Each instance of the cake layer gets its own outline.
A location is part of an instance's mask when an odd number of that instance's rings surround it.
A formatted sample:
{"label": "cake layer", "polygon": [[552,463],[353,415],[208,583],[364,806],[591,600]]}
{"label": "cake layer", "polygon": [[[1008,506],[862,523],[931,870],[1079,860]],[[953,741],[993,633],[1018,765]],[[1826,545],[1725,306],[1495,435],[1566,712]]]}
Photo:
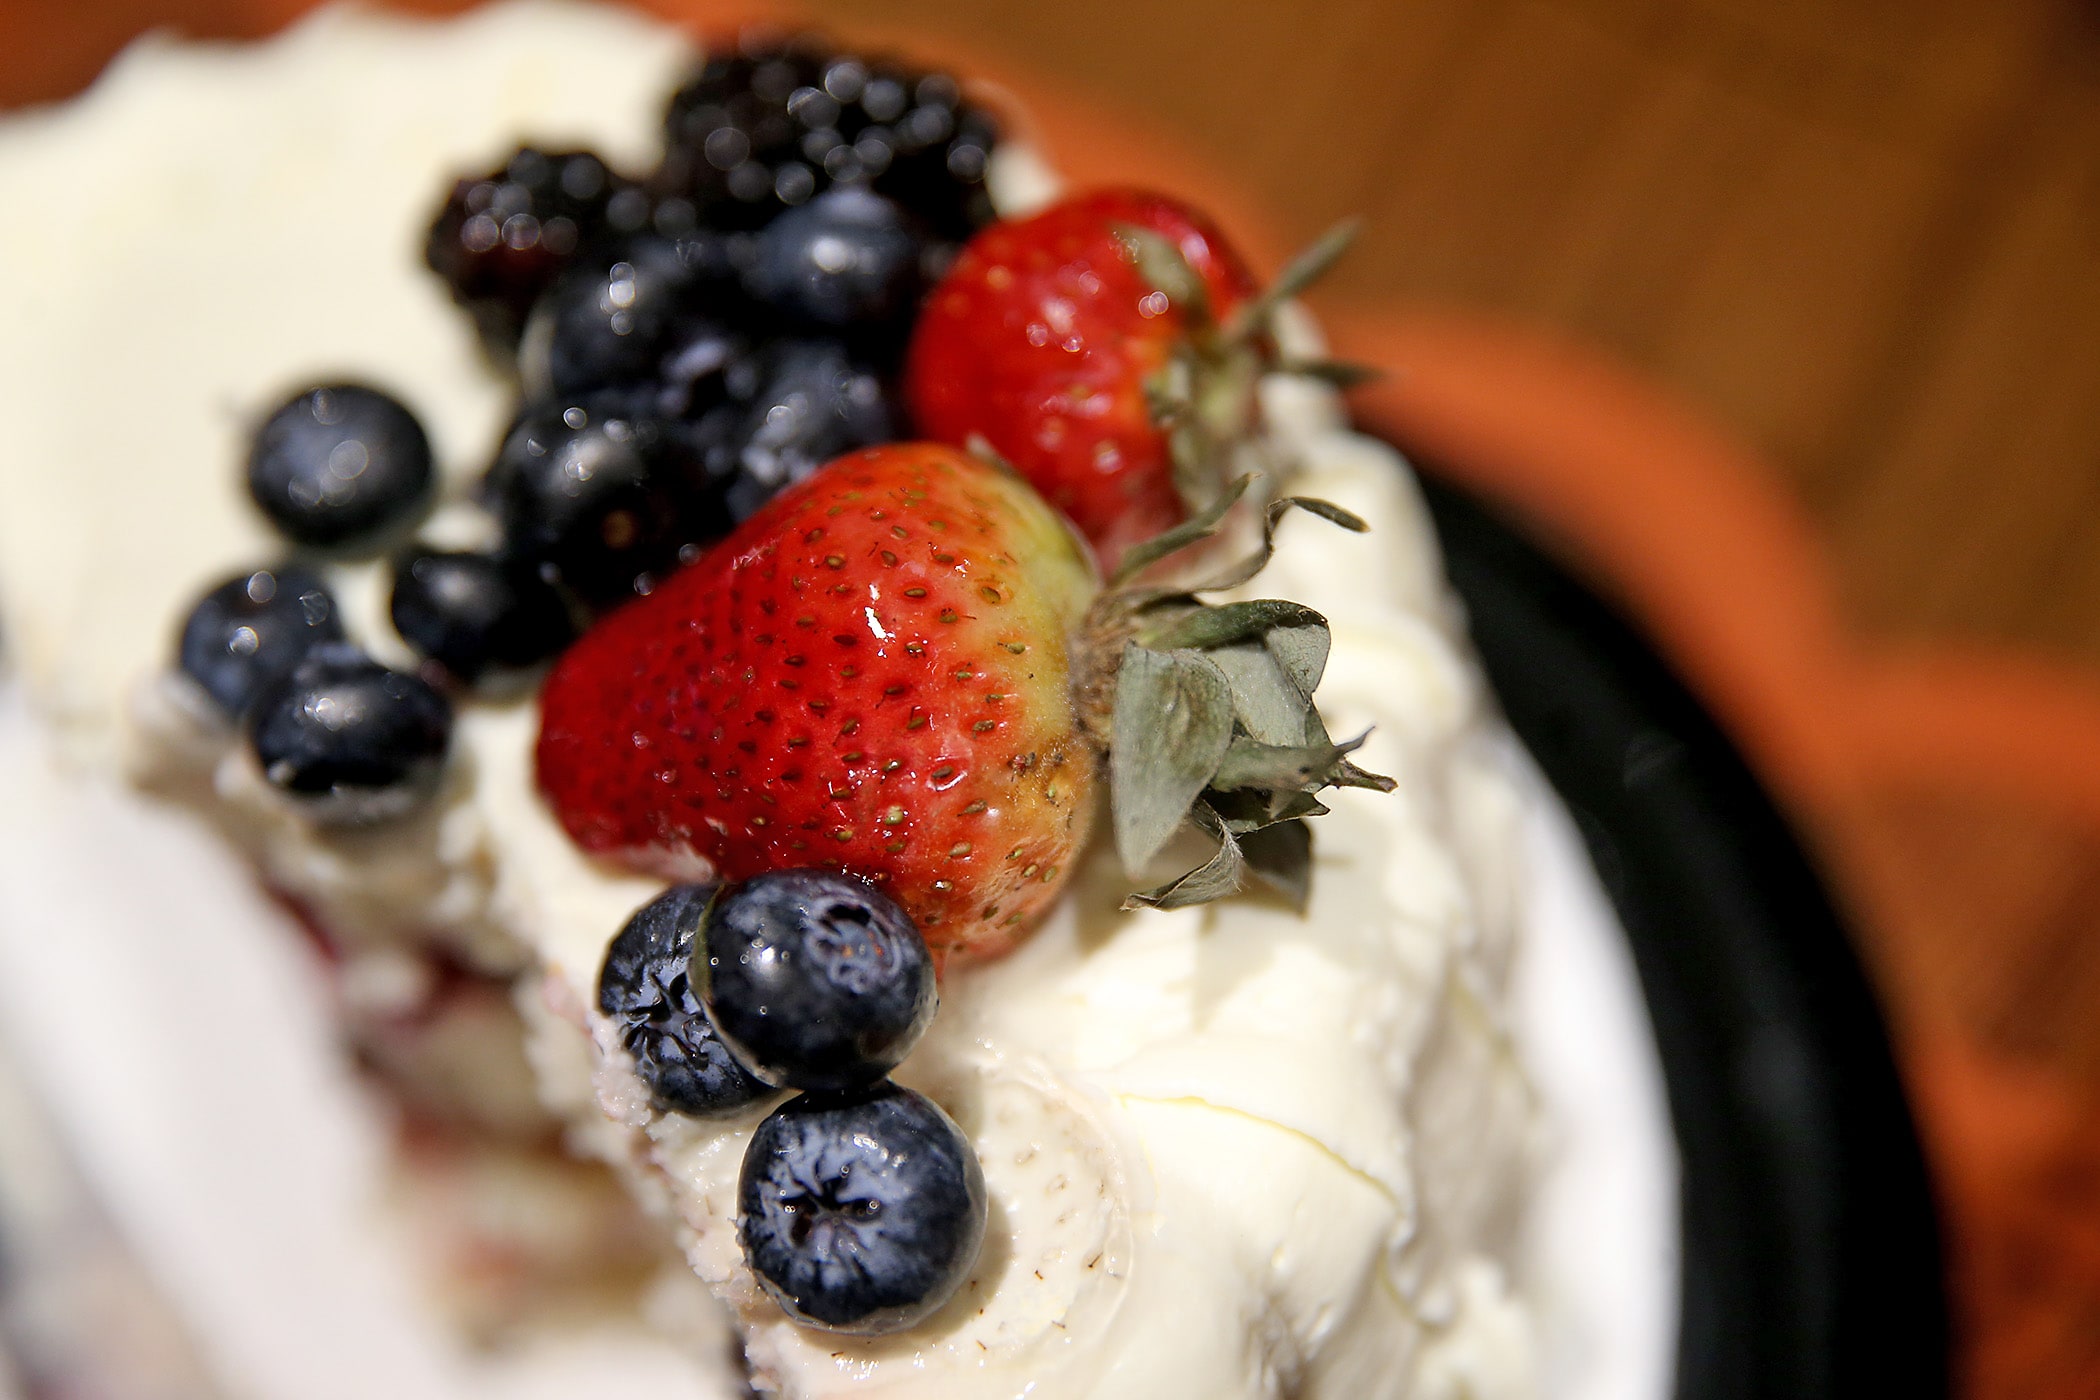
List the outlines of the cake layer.
{"label": "cake layer", "polygon": [[[738,1313],[760,1381],[790,1394],[1383,1396],[1528,1394],[1527,1314],[1510,1281],[1529,1154],[1531,1102],[1502,1021],[1523,815],[1474,672],[1455,644],[1433,541],[1402,464],[1386,447],[1347,431],[1330,394],[1303,381],[1265,385],[1273,458],[1298,464],[1297,489],[1335,499],[1373,523],[1361,539],[1295,520],[1261,588],[1326,611],[1336,641],[1321,701],[1337,734],[1376,726],[1364,762],[1401,779],[1397,793],[1340,792],[1320,825],[1312,908],[1303,917],[1252,896],[1200,911],[1116,913],[1122,874],[1097,850],[1048,924],[1013,958],[950,976],[936,1028],[899,1075],[936,1096],[973,1136],[993,1199],[991,1243],[964,1293],[930,1324],[884,1341],[850,1341],[793,1327],[756,1289],[738,1258],[730,1203],[750,1119],[713,1124],[653,1114],[608,1031],[588,1009],[606,942],[659,884],[586,860],[551,820],[531,784],[532,704],[464,706],[447,785],[428,810],[383,829],[323,832],[282,808],[236,740],[164,672],[180,616],[204,585],[278,553],[238,490],[245,435],[258,410],[314,376],[353,375],[394,389],[425,419],[454,496],[486,459],[508,407],[506,390],[417,254],[430,207],[455,171],[487,167],[520,139],[592,146],[639,166],[684,48],[674,34],[611,11],[516,2],[443,26],[332,11],[257,49],[142,48],[80,104],[17,123],[0,141],[0,170],[51,214],[0,232],[0,251],[43,272],[17,332],[0,338],[0,400],[22,429],[0,472],[16,508],[0,515],[0,616],[27,689],[74,754],[111,762],[210,815],[278,890],[298,898],[352,952],[435,944],[488,972],[518,971],[544,1096],[673,1225],[693,1267]],[[382,656],[406,655],[385,622],[377,569],[335,569],[355,637]],[[993,190],[1009,211],[1048,192],[1038,167],[1008,151]],[[472,512],[455,505],[436,528],[473,531]]]}

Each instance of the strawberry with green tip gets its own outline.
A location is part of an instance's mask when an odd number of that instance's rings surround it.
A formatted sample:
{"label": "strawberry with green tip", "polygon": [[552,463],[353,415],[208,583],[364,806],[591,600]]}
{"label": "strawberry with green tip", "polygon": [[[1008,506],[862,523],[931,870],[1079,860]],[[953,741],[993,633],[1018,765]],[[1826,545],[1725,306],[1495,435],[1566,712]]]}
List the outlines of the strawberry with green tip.
{"label": "strawberry with green tip", "polygon": [[[1025,932],[1059,892],[1086,838],[1107,750],[1119,847],[1138,870],[1190,819],[1220,841],[1210,864],[1139,899],[1168,906],[1229,893],[1246,869],[1287,887],[1304,876],[1304,843],[1283,829],[1320,809],[1310,793],[1332,782],[1365,780],[1321,730],[1309,698],[1325,656],[1325,625],[1314,613],[1285,603],[1204,608],[1192,594],[1127,586],[1128,573],[1210,533],[1245,483],[1163,540],[1134,549],[1116,588],[1100,593],[1084,549],[1038,495],[1008,471],[943,445],[916,443],[871,448],[836,460],[771,502],[707,554],[599,624],[559,660],[542,693],[538,782],[566,829],[583,848],[681,878],[703,866],[731,880],[774,869],[823,865],[875,881],[915,919],[936,957],[997,954]],[[1354,518],[1313,502],[1310,508],[1357,529]]]}
{"label": "strawberry with green tip", "polygon": [[1240,257],[1206,216],[1166,196],[1112,188],[1074,196],[1024,220],[994,225],[974,237],[927,299],[909,348],[904,390],[919,431],[960,446],[981,438],[1078,525],[1110,569],[1129,547],[1178,524],[1214,501],[1234,472],[1233,448],[1254,430],[1256,381],[1275,361],[1268,323],[1275,306],[1324,270],[1347,242],[1346,230],[1329,236],[1262,293]]}

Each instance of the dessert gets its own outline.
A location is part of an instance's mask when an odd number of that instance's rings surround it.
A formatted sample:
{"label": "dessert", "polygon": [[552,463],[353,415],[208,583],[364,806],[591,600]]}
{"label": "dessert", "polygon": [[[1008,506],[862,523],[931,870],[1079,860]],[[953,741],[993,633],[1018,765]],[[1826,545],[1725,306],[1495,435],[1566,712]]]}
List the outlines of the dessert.
{"label": "dessert", "polygon": [[[569,656],[628,645],[619,632],[707,565],[680,553],[847,447],[889,436],[893,420],[867,347],[829,332],[897,316],[927,269],[881,252],[895,231],[855,173],[878,152],[838,142],[812,164],[768,145],[762,119],[682,90],[671,120],[708,159],[689,173],[692,244],[706,244],[700,209],[739,208],[759,250],[742,275],[796,330],[754,348],[731,320],[666,325],[650,354],[678,408],[617,398],[632,337],[603,306],[649,315],[657,266],[639,243],[603,266],[569,264],[560,225],[610,214],[652,162],[653,109],[690,61],[675,35],[614,14],[514,3],[444,27],[327,12],[257,54],[136,53],[87,100],[11,137],[0,164],[28,182],[63,184],[70,141],[127,150],[148,208],[209,190],[229,215],[156,230],[201,305],[169,312],[142,290],[164,272],[84,204],[19,238],[18,257],[50,269],[33,336],[7,339],[9,401],[58,400],[114,373],[138,412],[29,428],[32,446],[0,465],[17,510],[0,517],[0,601],[12,663],[69,749],[204,812],[323,933],[349,987],[402,983],[421,1006],[434,970],[481,989],[514,984],[523,1039],[538,1097],[574,1147],[614,1166],[688,1268],[734,1311],[757,1383],[785,1394],[1123,1394],[1527,1394],[1529,1319],[1512,1274],[1533,1110],[1501,1009],[1514,913],[1505,894],[1522,802],[1500,761],[1477,680],[1456,645],[1420,509],[1393,454],[1348,429],[1324,384],[1285,372],[1261,380],[1258,452],[1296,470],[1290,486],[1368,521],[1366,536],[1292,518],[1259,587],[1319,613],[1334,635],[1318,697],[1335,733],[1371,732],[1357,756],[1400,786],[1328,791],[1302,914],[1277,898],[1126,912],[1118,853],[1069,806],[1073,858],[1014,861],[1052,900],[954,916],[1007,955],[957,961],[892,1090],[786,1113],[773,1090],[706,1117],[665,1107],[664,1073],[647,1077],[606,955],[683,870],[644,873],[591,856],[548,768],[530,666],[567,642],[564,608],[519,601],[542,585],[589,610],[644,582],[652,596],[592,628]],[[741,1171],[752,1138],[787,1142],[821,1110],[877,1115],[893,1104],[926,1134],[925,1104],[959,1127],[982,1174],[983,1242],[945,1305],[867,1338],[814,1329],[785,1312]],[[280,403],[319,422],[310,382],[399,398],[425,427],[441,503],[398,569],[335,554],[287,568],[238,480],[250,429]],[[934,187],[925,220],[952,240],[995,207],[1009,217],[1050,203],[1055,182],[1024,148],[1005,142],[960,186],[902,162],[887,189]],[[266,478],[289,520],[333,549],[407,518],[425,488],[405,469],[381,518],[338,533],[325,515],[342,439]],[[437,236],[499,256],[455,269],[471,321],[416,263],[432,200],[458,170],[483,170],[525,138],[543,155],[462,185]],[[171,666],[187,610],[210,589],[198,646],[248,627],[254,665],[216,684]],[[395,1075],[406,1093],[446,1076],[471,1113],[499,1102],[484,1063]],[[842,228],[877,251],[861,280],[810,275]],[[528,392],[574,400],[505,426],[510,382],[480,341],[510,355]],[[364,752],[314,715],[357,711],[405,721]],[[263,144],[268,197],[252,197],[219,159],[240,140]],[[634,934],[643,963],[692,933],[688,913]],[[1313,358],[1310,329],[1286,312],[1276,323],[1277,363]],[[155,145],[148,122],[175,104],[192,123]],[[898,885],[923,929],[933,890]],[[955,109],[913,89],[894,113]],[[632,427],[671,416],[693,432],[653,437]],[[546,567],[509,570],[496,535]],[[950,131],[943,160],[986,148]],[[330,120],[347,103],[366,115],[353,132]],[[752,371],[742,391],[718,383],[729,364]],[[284,116],[257,135],[253,103]],[[658,198],[649,227],[684,216]],[[493,452],[484,504],[471,481]],[[401,1044],[373,1028],[375,1058]]]}

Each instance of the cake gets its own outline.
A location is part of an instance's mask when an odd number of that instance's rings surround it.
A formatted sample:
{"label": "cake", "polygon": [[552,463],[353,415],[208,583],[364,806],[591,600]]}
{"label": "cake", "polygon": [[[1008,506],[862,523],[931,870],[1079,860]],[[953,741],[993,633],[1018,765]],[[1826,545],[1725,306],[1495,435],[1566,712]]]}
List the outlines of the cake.
{"label": "cake", "polygon": [[[1272,373],[1260,384],[1261,453],[1291,467],[1290,488],[1361,516],[1366,535],[1289,519],[1258,589],[1323,613],[1334,638],[1318,700],[1334,733],[1370,732],[1359,758],[1398,786],[1328,793],[1306,910],[1247,896],[1197,908],[1118,910],[1128,884],[1108,842],[1093,841],[1055,905],[1011,953],[950,968],[931,1029],[896,1073],[962,1124],[982,1166],[991,1220],[971,1277],[939,1313],[895,1335],[851,1338],[797,1324],[751,1276],[735,1230],[739,1163],[772,1098],[739,1115],[703,1120],[655,1104],[597,995],[608,942],[666,881],[586,854],[554,816],[534,777],[535,697],[463,698],[435,794],[411,810],[358,826],[322,825],[289,807],[232,726],[171,665],[176,634],[199,593],[284,553],[237,479],[255,421],[302,383],[352,377],[391,387],[427,428],[440,485],[424,539],[472,544],[489,529],[468,488],[503,432],[513,390],[421,260],[423,232],[446,185],[528,140],[647,168],[663,101],[695,60],[685,35],[614,11],[514,0],[441,25],[329,9],[259,47],[141,44],[79,103],[16,120],[0,141],[0,167],[48,213],[5,234],[14,265],[39,268],[16,331],[0,337],[0,393],[19,429],[0,467],[0,625],[11,667],[69,762],[125,778],[206,818],[325,944],[344,1032],[435,1146],[405,1177],[471,1192],[507,1170],[542,1182],[539,1212],[609,1246],[554,1242],[526,1269],[561,1309],[638,1307],[621,1269],[665,1270],[651,1315],[700,1359],[691,1394],[737,1383],[719,1372],[722,1306],[758,1387],[781,1395],[1531,1395],[1535,1310],[1521,1286],[1520,1232],[1537,1162],[1536,1102],[1510,1033],[1508,991],[1529,813],[1536,807],[1462,642],[1422,505],[1392,449],[1350,429],[1334,391],[1305,374]],[[388,618],[383,565],[330,558],[320,568],[356,644],[403,669],[418,662]],[[1059,183],[1040,155],[1011,139],[995,150],[984,186],[1003,219],[1048,205]],[[642,1212],[545,1150],[555,1126],[568,1152],[610,1168]],[[1286,361],[1316,357],[1317,331],[1290,308],[1278,322]],[[496,1339],[525,1295],[500,1292],[469,1320]]]}

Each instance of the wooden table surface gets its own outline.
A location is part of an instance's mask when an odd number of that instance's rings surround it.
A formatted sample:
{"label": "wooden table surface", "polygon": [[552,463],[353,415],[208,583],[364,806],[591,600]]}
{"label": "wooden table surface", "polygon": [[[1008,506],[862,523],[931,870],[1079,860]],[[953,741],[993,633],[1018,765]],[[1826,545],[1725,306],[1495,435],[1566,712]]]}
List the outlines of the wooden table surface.
{"label": "wooden table surface", "polygon": [[[810,0],[802,8],[836,29],[937,32],[1047,78],[1235,173],[1282,233],[1303,241],[1347,213],[1367,216],[1362,242],[1314,300],[1334,310],[1370,300],[1447,303],[1535,322],[1609,351],[1734,430],[1808,514],[1834,561],[1841,614],[1863,634],[1898,647],[1998,642],[2100,675],[2100,10],[2081,0],[1338,0],[1316,5],[1207,0]],[[1888,796],[1859,820],[1816,833],[1890,1004],[1957,1211],[1955,1240],[1973,1395],[2100,1395],[2100,835],[2020,807],[1924,789]],[[36,65],[0,65],[0,105],[74,91],[144,18],[209,13],[205,29],[253,33],[281,4],[250,0],[203,6],[105,0],[0,11],[0,52],[39,54]]]}

